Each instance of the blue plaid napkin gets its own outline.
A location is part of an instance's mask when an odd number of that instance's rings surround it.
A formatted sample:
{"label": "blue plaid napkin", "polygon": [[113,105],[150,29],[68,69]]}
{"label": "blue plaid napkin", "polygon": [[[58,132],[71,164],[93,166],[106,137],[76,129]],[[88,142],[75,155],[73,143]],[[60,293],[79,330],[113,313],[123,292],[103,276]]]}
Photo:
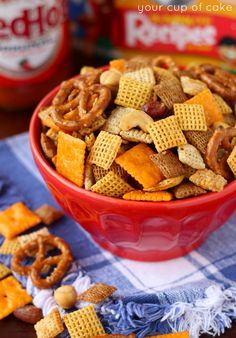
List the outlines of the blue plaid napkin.
{"label": "blue plaid napkin", "polygon": [[[152,263],[137,262],[116,257],[100,248],[82,228],[68,217],[65,217],[49,229],[51,233],[63,237],[71,246],[76,262],[68,273],[63,283],[74,283],[79,290],[86,289],[92,283],[101,282],[116,286],[119,291],[103,305],[97,307],[97,311],[105,327],[107,332],[127,334],[135,332],[139,338],[158,333],[164,333],[188,330],[192,338],[197,338],[202,333],[208,333],[214,335],[220,335],[236,318],[236,214],[226,224],[217,231],[197,250],[184,257],[164,262]],[[56,206],[41,177],[33,161],[29,147],[28,134],[22,134],[0,142],[0,211],[18,201],[24,201],[32,210],[45,203]],[[26,277],[20,280],[36,299],[39,303],[46,298],[49,308],[53,302],[51,290],[42,294],[41,290],[34,289]],[[8,265],[11,257],[1,255],[0,260]],[[0,236],[0,243],[4,240]]]}

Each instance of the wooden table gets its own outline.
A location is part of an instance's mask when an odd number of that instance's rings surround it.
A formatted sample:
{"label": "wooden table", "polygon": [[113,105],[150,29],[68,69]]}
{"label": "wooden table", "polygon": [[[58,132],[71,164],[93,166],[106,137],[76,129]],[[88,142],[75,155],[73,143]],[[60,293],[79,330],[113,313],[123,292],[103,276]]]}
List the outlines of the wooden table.
{"label": "wooden table", "polygon": [[[26,110],[21,112],[6,112],[0,111],[1,122],[0,127],[0,138],[2,138],[18,133],[25,131],[28,129],[30,119],[31,111]],[[13,317],[14,316],[10,316],[0,321],[0,338],[36,338],[34,329],[32,325],[21,322]],[[227,330],[225,334],[221,335],[221,338],[236,338],[236,323],[231,330]],[[210,338],[208,335],[204,335],[200,338]]]}

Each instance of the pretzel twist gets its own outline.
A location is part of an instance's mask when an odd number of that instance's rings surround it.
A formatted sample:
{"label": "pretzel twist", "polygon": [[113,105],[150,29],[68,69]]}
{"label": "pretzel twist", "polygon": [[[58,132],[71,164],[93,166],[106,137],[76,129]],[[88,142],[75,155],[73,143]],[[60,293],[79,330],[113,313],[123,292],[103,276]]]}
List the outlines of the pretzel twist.
{"label": "pretzel twist", "polygon": [[[232,173],[231,173],[226,161],[233,147],[230,142],[231,139],[236,136],[236,128],[231,128],[219,129],[215,130],[214,134],[213,135],[210,139],[208,143],[206,154],[206,160],[209,167],[218,174],[229,180],[231,180],[232,176]],[[221,145],[223,148],[224,152],[223,156],[219,159],[218,158],[218,151],[220,147]]]}
{"label": "pretzel twist", "polygon": [[218,94],[223,98],[230,101],[236,101],[236,76],[216,66],[207,64],[203,64],[198,67],[196,71],[197,75],[199,76],[201,80],[207,84],[210,89]]}
{"label": "pretzel twist", "polygon": [[175,62],[170,56],[166,55],[161,55],[159,56],[158,56],[152,60],[152,66],[155,67],[155,66],[157,67],[166,68],[172,72],[172,73],[178,77],[180,76],[180,70],[178,66]]}
{"label": "pretzel twist", "polygon": [[109,88],[105,86],[96,83],[89,86],[89,82],[86,82],[83,77],[73,80],[69,80],[68,83],[64,83],[53,101],[53,107],[51,115],[55,124],[62,129],[68,131],[77,131],[84,128],[90,127],[93,123],[104,111],[110,102],[111,98],[111,92]]}
{"label": "pretzel twist", "polygon": [[[32,282],[36,287],[41,288],[50,288],[62,278],[69,267],[73,259],[71,251],[67,243],[62,239],[58,237],[51,235],[46,236],[38,235],[37,239],[28,243],[27,243],[18,250],[13,257],[11,263],[11,267],[13,271],[21,275],[27,275],[31,278]],[[36,252],[34,261],[32,265],[26,266],[22,264],[22,260],[26,258],[31,252]],[[62,252],[59,255],[46,257],[48,244],[49,245],[60,250]],[[42,273],[45,267],[51,267],[55,266],[54,270],[52,271],[50,275],[43,279],[40,274]]]}

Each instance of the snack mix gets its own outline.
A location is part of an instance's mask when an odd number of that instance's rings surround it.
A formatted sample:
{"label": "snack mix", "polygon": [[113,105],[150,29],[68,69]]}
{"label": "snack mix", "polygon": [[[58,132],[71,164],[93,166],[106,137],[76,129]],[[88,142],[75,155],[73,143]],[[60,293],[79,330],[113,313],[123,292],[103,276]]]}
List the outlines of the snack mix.
{"label": "snack mix", "polygon": [[50,106],[42,108],[38,115],[42,123],[41,147],[45,157],[58,173],[78,186],[90,191],[112,197],[138,201],[167,201],[186,198],[223,190],[236,177],[236,130],[235,126],[236,76],[210,64],[192,65],[181,70],[169,56],[159,56],[153,59],[144,58],[140,56],[129,60],[119,59],[111,61],[109,67],[100,69],[89,67],[83,67],[79,76],[62,83]]}
{"label": "snack mix", "polygon": [[[120,338],[124,337],[136,338],[136,333],[131,333],[127,336],[120,334],[107,334],[101,321],[96,312],[102,304],[118,290],[115,286],[99,283],[93,283],[79,291],[75,286],[67,284],[59,284],[71,265],[73,260],[71,248],[62,238],[52,235],[46,226],[50,226],[64,215],[61,211],[49,205],[45,204],[33,211],[20,201],[0,212],[0,234],[4,236],[5,240],[0,246],[0,255],[11,255],[9,267],[0,262],[0,320],[12,314],[19,320],[34,325],[37,338],[47,338],[62,337],[62,333],[73,338],[107,338]],[[151,336],[148,338],[190,338],[186,331],[164,335]],[[124,175],[123,170],[116,170],[116,174],[105,170],[97,173],[101,179],[113,173],[121,181],[120,175]],[[45,313],[42,307],[43,303],[51,304],[50,312]],[[20,284],[21,276],[27,276],[26,289]],[[44,302],[40,303],[36,301],[38,293],[43,293]],[[123,189],[129,184],[124,181],[118,189],[128,190]],[[37,230],[30,229],[37,225],[42,227]],[[31,282],[35,289],[33,293],[30,286]],[[25,230],[32,231],[26,234]],[[78,303],[80,309],[76,309]],[[67,327],[68,333],[64,332]],[[21,223],[21,227],[16,226]],[[74,275],[76,271],[72,270]]]}

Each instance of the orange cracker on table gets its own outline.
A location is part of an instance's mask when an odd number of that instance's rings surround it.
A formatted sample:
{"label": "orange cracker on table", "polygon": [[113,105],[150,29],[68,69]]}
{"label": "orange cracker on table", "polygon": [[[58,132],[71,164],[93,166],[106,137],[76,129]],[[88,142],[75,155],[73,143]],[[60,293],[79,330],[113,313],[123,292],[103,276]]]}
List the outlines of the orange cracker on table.
{"label": "orange cracker on table", "polygon": [[64,327],[62,322],[58,308],[53,308],[49,314],[35,324],[34,326],[37,336],[37,338],[53,338],[57,336],[64,331]]}
{"label": "orange cracker on table", "polygon": [[183,332],[179,332],[167,334],[155,336],[148,336],[148,338],[190,338],[189,333],[185,331]]}
{"label": "orange cracker on table", "polygon": [[44,204],[38,208],[34,211],[39,217],[44,224],[49,225],[53,224],[56,221],[60,219],[64,216],[64,213],[62,211],[47,204]]}
{"label": "orange cracker on table", "polygon": [[218,107],[215,99],[213,95],[209,89],[206,89],[185,102],[185,104],[198,104],[203,106],[205,112],[207,125],[210,126],[215,122],[223,121],[223,116]]}
{"label": "orange cracker on table", "polygon": [[13,276],[10,276],[0,281],[0,320],[4,318],[13,312],[18,308],[23,306],[31,302],[32,300],[31,296],[23,289],[21,285]]}
{"label": "orange cracker on table", "polygon": [[78,138],[75,138],[69,135],[59,131],[57,153],[56,170],[63,176],[80,187],[84,186],[83,185],[84,175],[84,165],[85,157],[86,143]]}
{"label": "orange cracker on table", "polygon": [[154,154],[154,151],[145,144],[140,143],[127,151],[118,157],[116,158],[115,162],[121,166],[125,170],[136,180],[145,188],[148,188],[153,186],[160,182],[164,178],[160,170],[155,165],[149,157]]}
{"label": "orange cracker on table", "polygon": [[98,304],[102,302],[107,298],[111,296],[117,289],[115,287],[108,285],[100,283],[97,283],[82,293],[78,295],[77,300],[80,300],[88,302],[95,304]]}
{"label": "orange cracker on table", "polygon": [[162,119],[151,124],[146,127],[148,131],[151,136],[155,146],[158,152],[161,152],[168,149],[180,146],[187,144],[187,141],[178,123],[176,116],[171,116],[164,119]]}
{"label": "orange cracker on table", "polygon": [[100,131],[100,132],[91,150],[90,155],[90,162],[106,170],[110,168],[110,167],[117,155],[117,154],[122,142],[122,140],[120,136],[111,134],[105,131]]}
{"label": "orange cracker on table", "polygon": [[91,305],[90,305],[83,308],[65,315],[63,318],[66,326],[69,332],[71,338],[92,338],[97,335],[101,335],[105,333],[104,329],[97,315],[93,306]]}
{"label": "orange cracker on table", "polygon": [[156,202],[169,201],[173,199],[173,194],[169,192],[165,191],[147,192],[139,190],[134,190],[130,192],[123,195],[123,199],[127,200],[140,201],[149,201]]}
{"label": "orange cracker on table", "polygon": [[152,95],[153,85],[145,82],[141,82],[136,80],[134,80],[125,76],[121,76],[119,84],[119,88],[115,102],[118,105],[125,107],[137,109],[141,109],[142,106],[149,101],[150,101],[151,95]]}
{"label": "orange cracker on table", "polygon": [[0,233],[7,239],[11,239],[15,237],[19,234],[31,228],[40,223],[40,218],[23,204],[22,202],[17,202],[10,207],[0,213]]}
{"label": "orange cracker on table", "polygon": [[112,171],[110,171],[102,178],[98,181],[91,187],[91,191],[107,196],[116,197],[120,197],[127,192],[128,192],[134,189],[129,185],[129,184],[116,174]]}

